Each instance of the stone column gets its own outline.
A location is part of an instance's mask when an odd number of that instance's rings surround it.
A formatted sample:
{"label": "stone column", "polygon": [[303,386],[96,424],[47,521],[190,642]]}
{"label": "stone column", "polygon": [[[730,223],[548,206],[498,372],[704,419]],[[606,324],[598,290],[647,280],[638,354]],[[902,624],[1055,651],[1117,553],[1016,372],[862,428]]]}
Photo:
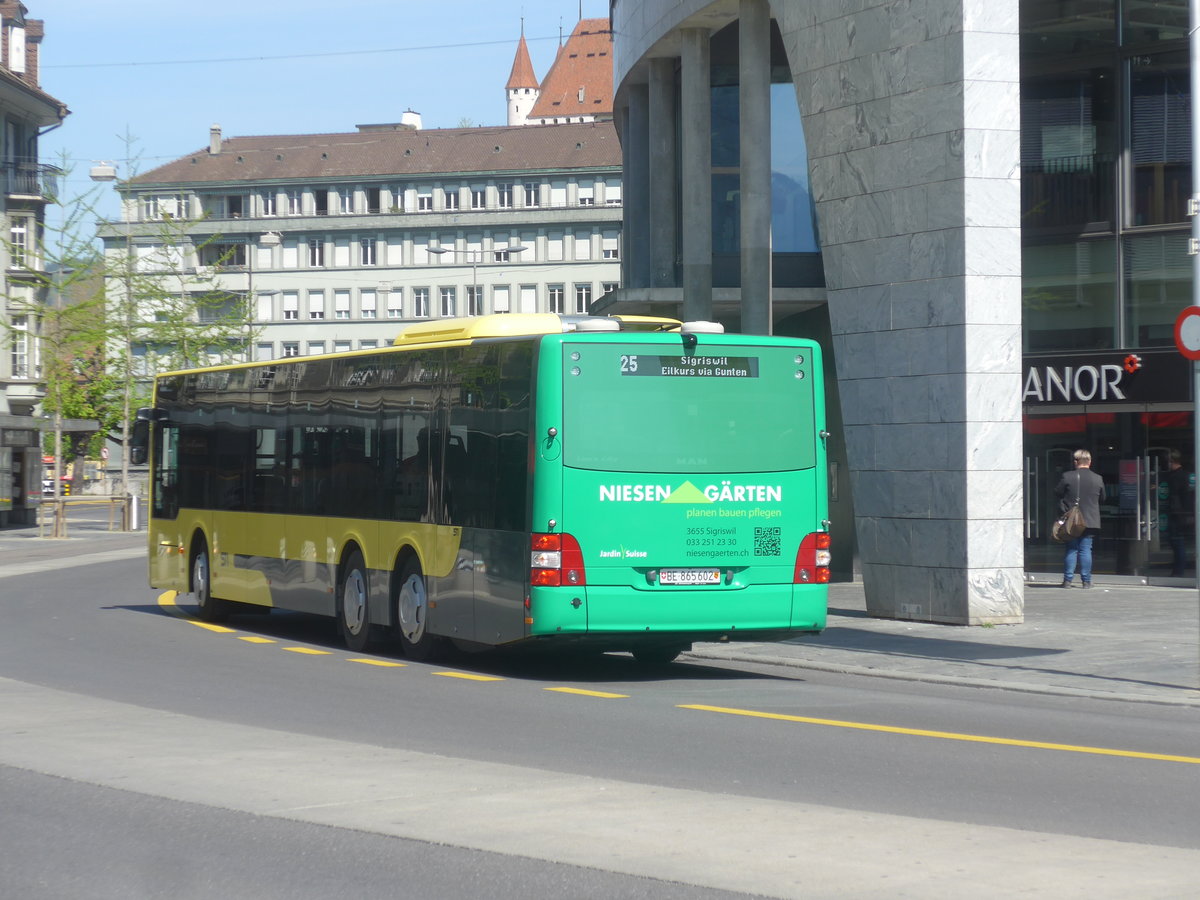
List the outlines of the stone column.
{"label": "stone column", "polygon": [[676,287],[677,221],[676,187],[677,171],[677,141],[676,137],[677,117],[675,89],[675,58],[654,58],[650,63],[649,104],[649,145],[651,281],[653,287]]}
{"label": "stone column", "polygon": [[921,0],[903,6],[875,4],[847,16],[839,4],[796,4],[774,0],[773,7],[792,70],[809,146],[811,180],[818,215],[864,585],[871,615],[960,624],[1021,622],[1023,615],[1023,547],[1020,382],[1021,344],[1020,145],[1018,0]]}
{"label": "stone column", "polygon": [[634,84],[629,90],[622,137],[624,180],[622,199],[624,208],[623,247],[623,279],[625,287],[634,288],[650,287],[651,257],[649,226],[650,216],[649,198],[650,190],[649,159],[649,111],[648,88],[645,84]]}
{"label": "stone column", "polygon": [[771,204],[770,13],[767,0],[740,0],[739,36],[740,232],[741,330],[744,334],[772,334],[771,283]]}
{"label": "stone column", "polygon": [[682,232],[683,319],[688,320],[711,320],[713,316],[712,275],[711,77],[709,31],[702,29],[682,29],[681,34],[681,125],[682,222],[687,224]]}

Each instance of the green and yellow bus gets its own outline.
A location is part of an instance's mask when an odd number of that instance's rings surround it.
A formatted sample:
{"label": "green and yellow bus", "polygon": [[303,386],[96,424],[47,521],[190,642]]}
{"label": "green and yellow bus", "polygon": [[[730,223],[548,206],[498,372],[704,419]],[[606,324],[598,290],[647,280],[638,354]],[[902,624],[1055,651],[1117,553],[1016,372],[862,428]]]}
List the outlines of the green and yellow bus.
{"label": "green and yellow bus", "polygon": [[167,373],[156,378],[154,407],[138,411],[132,455],[150,459],[149,577],[151,586],[191,594],[201,616],[217,621],[232,612],[276,608],[333,616],[347,646],[359,652],[390,631],[413,659],[430,658],[449,638],[465,648],[551,641],[601,651],[629,651],[642,661],[669,661],[695,641],[766,640],[822,630],[826,617],[830,554],[821,355],[813,340],[724,334],[719,325],[662,319],[544,314],[440,320],[408,326],[388,348]]}

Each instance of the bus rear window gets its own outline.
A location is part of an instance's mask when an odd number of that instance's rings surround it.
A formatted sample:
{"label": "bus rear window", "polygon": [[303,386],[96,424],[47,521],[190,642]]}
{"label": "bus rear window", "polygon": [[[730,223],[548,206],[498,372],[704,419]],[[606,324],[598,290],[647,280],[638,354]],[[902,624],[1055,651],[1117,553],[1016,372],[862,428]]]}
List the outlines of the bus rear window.
{"label": "bus rear window", "polygon": [[599,344],[567,344],[564,348],[564,462],[569,467],[606,471],[676,473],[770,472],[809,468],[816,464],[812,354],[805,348],[769,347],[704,347],[698,352],[685,354],[680,347],[666,344],[654,347]]}

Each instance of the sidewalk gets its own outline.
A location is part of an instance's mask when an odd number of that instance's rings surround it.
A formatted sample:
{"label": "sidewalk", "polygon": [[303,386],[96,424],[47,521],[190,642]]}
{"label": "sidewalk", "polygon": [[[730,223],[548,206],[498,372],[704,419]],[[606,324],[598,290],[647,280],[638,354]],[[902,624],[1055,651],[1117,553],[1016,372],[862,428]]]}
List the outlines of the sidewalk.
{"label": "sidewalk", "polygon": [[768,644],[696,644],[693,656],[774,664],[809,669],[1022,691],[1194,706],[1200,708],[1200,600],[1196,589],[1098,583],[1090,590],[1026,584],[1024,624],[969,627],[867,618],[862,583],[831,585],[827,629],[820,636],[805,636]]}
{"label": "sidewalk", "polygon": [[[1095,697],[1200,707],[1200,594],[1194,589],[1098,584],[1089,591],[1042,585],[1026,585],[1025,623],[990,627],[966,627],[870,618],[866,616],[862,583],[831,585],[827,631],[817,636],[804,636],[777,643],[697,644],[688,657],[703,659],[723,659],[883,677],[1041,693]],[[72,520],[66,540],[39,539],[37,527],[0,529],[0,579],[58,568],[145,557],[146,532],[109,532],[105,521]]]}

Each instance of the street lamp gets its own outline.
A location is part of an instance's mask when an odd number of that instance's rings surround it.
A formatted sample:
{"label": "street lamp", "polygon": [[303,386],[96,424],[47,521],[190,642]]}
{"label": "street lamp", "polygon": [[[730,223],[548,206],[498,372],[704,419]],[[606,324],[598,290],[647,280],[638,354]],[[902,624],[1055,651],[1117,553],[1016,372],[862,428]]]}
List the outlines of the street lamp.
{"label": "street lamp", "polygon": [[[472,293],[478,303],[479,297],[479,286],[477,276],[477,270],[480,260],[479,258],[482,254],[483,250],[458,250],[454,248],[442,247],[429,247],[428,252],[438,255],[449,253],[460,255],[469,256],[472,268]],[[503,252],[509,254],[522,252],[529,248],[517,242],[495,252]]]}
{"label": "street lamp", "polygon": [[[133,518],[132,511],[133,494],[130,489],[129,465],[130,423],[132,408],[133,352],[132,344],[133,308],[132,271],[134,262],[131,221],[125,211],[125,197],[118,192],[121,197],[122,220],[124,225],[125,255],[122,274],[124,285],[124,325],[125,331],[123,343],[125,372],[121,432],[121,489],[127,498],[123,525],[127,531]],[[110,162],[100,162],[91,168],[89,175],[93,181],[110,183],[118,181],[116,164]]]}

